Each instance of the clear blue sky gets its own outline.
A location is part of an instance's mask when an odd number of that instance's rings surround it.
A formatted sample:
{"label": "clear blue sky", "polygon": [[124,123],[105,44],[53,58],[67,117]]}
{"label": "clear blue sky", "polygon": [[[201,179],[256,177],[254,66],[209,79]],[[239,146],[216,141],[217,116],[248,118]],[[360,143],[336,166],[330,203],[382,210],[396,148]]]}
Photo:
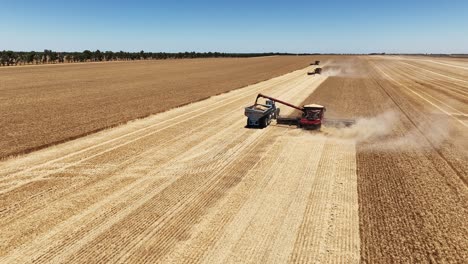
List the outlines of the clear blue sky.
{"label": "clear blue sky", "polygon": [[220,1],[187,1],[183,0],[165,1],[134,0],[130,1],[91,1],[87,0],[39,1],[0,0],[0,49],[23,50],[37,50],[50,49],[60,51],[104,50],[147,51],[169,51],[276,52],[327,52],[350,53],[386,52],[468,53],[468,0],[384,1],[359,0],[351,1],[324,0],[292,1]]}

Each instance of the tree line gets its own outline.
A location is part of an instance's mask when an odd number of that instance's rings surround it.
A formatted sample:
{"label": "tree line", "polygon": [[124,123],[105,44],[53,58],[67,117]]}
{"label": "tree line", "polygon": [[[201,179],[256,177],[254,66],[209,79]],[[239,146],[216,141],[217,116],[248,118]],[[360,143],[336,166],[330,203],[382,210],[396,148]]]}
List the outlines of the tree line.
{"label": "tree line", "polygon": [[234,53],[212,52],[180,52],[176,53],[158,52],[147,52],[143,51],[137,52],[127,52],[121,51],[117,52],[96,50],[96,51],[85,50],[82,52],[59,52],[45,49],[43,52],[35,51],[29,51],[31,52],[5,50],[0,52],[0,66],[32,65],[41,64],[52,64],[65,63],[88,62],[117,61],[150,60],[173,59],[200,58],[245,57],[274,56],[272,55],[309,55],[307,54],[273,53]]}

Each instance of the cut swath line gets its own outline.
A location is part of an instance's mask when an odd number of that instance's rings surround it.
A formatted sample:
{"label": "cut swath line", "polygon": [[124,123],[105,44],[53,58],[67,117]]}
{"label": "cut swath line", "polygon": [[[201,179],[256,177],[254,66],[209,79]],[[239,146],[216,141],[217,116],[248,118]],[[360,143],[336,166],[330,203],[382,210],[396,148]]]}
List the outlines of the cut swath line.
{"label": "cut swath line", "polygon": [[464,126],[467,127],[468,127],[468,125],[464,122],[453,115],[449,112],[445,111],[444,109],[437,105],[432,102],[423,96],[416,92],[412,89],[401,83],[402,82],[397,81],[382,70],[376,65],[375,64],[376,69],[377,69],[384,75],[395,83],[405,88],[422,99],[430,104],[442,112],[449,116],[453,118]]}
{"label": "cut swath line", "polygon": [[[90,160],[101,155],[109,152],[124,146],[157,133],[168,128],[184,123],[188,120],[190,120],[225,106],[225,102],[219,106],[212,108],[213,104],[209,106],[200,108],[200,109],[209,108],[209,109],[200,113],[191,116],[187,118],[177,122],[171,123],[166,126],[160,128],[132,139],[99,152],[87,157],[60,167],[54,170],[47,171],[46,173],[34,178],[40,179],[57,172],[63,171],[68,168],[72,167],[81,163],[85,161]],[[225,99],[215,104],[221,103],[230,99],[230,103],[235,102],[258,92],[258,90],[253,91],[249,90],[240,94],[236,96],[234,100],[231,98]],[[93,146],[101,145],[119,138],[123,138],[138,131],[148,129],[165,122],[169,120],[176,119],[182,116],[176,116],[176,117],[169,119],[157,124],[151,125],[133,132],[120,136],[119,137]],[[22,183],[0,191],[0,194],[8,192],[12,190],[32,181],[29,180]],[[50,161],[38,166],[39,167],[43,167],[54,161]],[[25,171],[21,171],[8,176],[14,176]],[[192,111],[186,114],[191,114],[199,109]],[[27,169],[27,171],[34,169],[34,167]],[[78,152],[74,152],[69,155],[75,154]]]}
{"label": "cut swath line", "polygon": [[463,114],[455,113],[451,113],[452,115],[457,116],[468,117],[468,114]]}
{"label": "cut swath line", "polygon": [[[46,236],[42,237],[39,241],[34,241],[27,247],[22,249],[31,254],[33,253],[32,249],[41,250],[42,247],[37,247],[37,244],[43,244],[48,245],[43,241],[48,241],[67,226],[76,226],[76,223],[83,219],[93,219],[88,216],[96,212],[100,212],[100,214],[106,214],[109,212],[101,208],[104,206],[109,205],[109,201],[116,201],[120,197],[132,196],[128,192],[135,190],[140,190],[144,186],[148,185],[155,180],[155,177],[150,177],[148,178],[142,178],[135,182],[116,192],[88,208],[83,212],[74,216],[48,232]],[[175,177],[161,185],[150,193],[146,193],[136,201],[130,204],[122,210],[118,211],[118,213],[113,216],[111,221],[106,222],[104,227],[98,226],[94,226],[94,233],[88,234],[85,238],[91,236],[97,236],[96,230],[103,228],[109,228],[113,222],[117,223],[121,218],[120,216],[128,214],[149,200],[156,193],[164,189],[177,179],[179,177]],[[78,248],[84,243],[77,243],[75,240],[75,245],[67,251],[69,254],[72,248]],[[20,249],[18,249],[10,256],[24,255],[24,252],[20,253]],[[9,262],[7,257],[0,259],[0,262]],[[249,146],[248,140],[246,144],[236,147],[239,148]],[[161,168],[152,175],[156,175],[165,169]],[[261,132],[252,136],[253,138],[261,136]],[[172,160],[178,160],[177,156]],[[235,155],[233,153],[229,156]],[[255,140],[251,141],[255,143]]]}
{"label": "cut swath line", "polygon": [[431,62],[437,64],[449,66],[463,69],[468,69],[468,67],[465,67],[457,65],[447,63],[439,62],[433,60],[413,59],[407,58],[407,60],[418,61],[424,61]]}
{"label": "cut swath line", "polygon": [[[447,104],[444,102],[438,99],[426,92],[421,89],[418,89],[418,91],[429,97],[443,105],[451,109],[459,114],[465,115],[464,114],[462,111],[460,111],[452,106]],[[411,80],[411,75],[404,72],[405,71],[400,71],[403,76],[406,76],[410,78]],[[416,82],[419,84],[421,83]],[[462,96],[464,95],[459,95]],[[430,82],[429,80],[428,82]]]}
{"label": "cut swath line", "polygon": [[[407,76],[412,79],[418,81],[423,81],[423,79],[426,83],[445,88],[446,90],[456,94],[457,96],[461,96],[467,98],[468,96],[468,90],[456,87],[450,86],[444,83],[448,81],[440,78],[433,77],[435,76],[433,75],[429,75],[422,73],[419,71],[414,71],[410,73],[408,73],[404,72],[405,76]],[[458,85],[460,84],[455,84]]]}
{"label": "cut swath line", "polygon": [[445,89],[446,91],[451,92],[455,95],[460,97],[467,98],[468,98],[468,91],[455,87],[448,86],[447,84],[441,83],[445,80],[437,79],[431,79],[427,78],[425,81],[425,82]]}
{"label": "cut swath line", "polygon": [[451,106],[438,99],[431,95],[426,92],[420,90],[419,92],[420,92],[431,98],[436,101],[449,108],[456,112],[458,113],[456,114],[466,115],[466,114]]}
{"label": "cut swath line", "polygon": [[[142,190],[139,188],[131,188],[132,187],[136,187],[133,185],[128,187],[130,188],[128,189],[126,190]],[[235,122],[237,123],[232,125],[235,127],[239,127],[239,124],[242,122],[238,121],[240,122]],[[301,90],[307,90],[311,88],[304,85],[304,88],[301,88]],[[81,217],[73,218],[76,219],[81,219],[82,216],[83,218],[83,214],[80,214]],[[131,204],[128,205],[130,206],[135,206],[135,204],[133,203]],[[61,230],[60,228],[56,228],[53,230]],[[251,144],[248,142],[245,143],[250,146]],[[29,252],[29,257],[31,252],[31,251],[28,250],[27,252]],[[142,183],[143,187],[145,185],[147,185]],[[45,244],[43,243],[38,243],[43,245]],[[283,91],[285,87],[286,89],[286,86],[284,86],[283,89]],[[264,134],[262,133],[256,133],[259,134]],[[73,225],[71,226],[75,226],[77,225]],[[93,211],[94,212],[96,210],[93,210]],[[302,79],[301,82],[303,82]],[[315,82],[316,84],[318,83],[316,82]],[[44,243],[47,244],[49,243]],[[115,197],[114,195],[113,197]],[[97,208],[93,208],[95,209]]]}
{"label": "cut swath line", "polygon": [[[77,165],[84,161],[88,160],[100,155],[101,154],[108,152],[117,148],[121,146],[119,145],[116,146],[99,153],[93,155],[85,159],[79,160],[76,162],[62,166],[59,168],[51,171],[47,171],[46,174],[42,175],[38,175],[38,176],[31,180],[22,181],[11,187],[1,190],[0,194],[1,193],[5,193],[14,189],[22,186],[31,182],[39,179],[39,180],[51,174],[62,171],[67,168]],[[138,138],[132,140],[131,142],[127,141],[122,144],[125,145],[144,137],[148,136],[164,129],[168,127],[166,127],[160,129],[156,131],[153,131]],[[231,101],[230,103],[232,103],[242,99],[246,97],[244,96],[241,97]],[[278,83],[275,83],[275,85],[280,85],[284,81],[282,81]],[[205,111],[197,116],[201,115],[209,111]],[[303,81],[299,80],[297,81],[301,82]],[[196,116],[192,116],[192,118],[196,117]],[[225,106],[226,104],[222,105]],[[171,125],[167,126],[170,127]]]}
{"label": "cut swath line", "polygon": [[[43,167],[58,161],[83,153],[87,151],[92,150],[104,145],[112,143],[116,141],[138,133],[152,128],[156,126],[160,126],[168,123],[168,125],[164,127],[159,129],[158,131],[171,127],[203,114],[214,110],[224,106],[225,101],[229,101],[233,102],[249,96],[253,93],[258,92],[258,87],[255,91],[249,90],[236,95],[234,101],[232,97],[227,98],[208,106],[201,107],[199,108],[181,115],[176,116],[158,123],[144,127],[126,134],[120,136],[100,143],[68,154],[60,157],[35,166],[30,167],[24,170],[13,173],[8,175],[9,177],[18,175],[19,174],[32,171],[32,170]],[[113,149],[123,146],[135,141],[135,139],[133,139],[112,148]],[[184,119],[176,123],[170,123],[175,119],[177,119],[185,116],[189,116],[188,119]],[[139,137],[138,136],[136,140],[143,138],[156,132],[152,131],[152,132]],[[194,112],[197,112],[206,108],[210,109],[196,115],[193,115]],[[281,83],[289,81],[289,79],[284,80],[280,80],[274,85],[280,85]],[[107,148],[106,151],[102,153],[98,153],[90,157],[92,157],[107,152]],[[89,157],[79,161],[80,162],[87,161]],[[213,107],[213,105],[218,105],[217,107]]]}
{"label": "cut swath line", "polygon": [[[21,204],[25,200],[16,200],[15,203],[9,204],[9,205],[2,213],[8,212],[9,209],[16,207]],[[175,141],[180,140],[181,135],[180,137],[175,137],[173,138],[169,141],[164,142],[164,144],[160,146],[162,147],[166,147],[173,143]],[[16,182],[15,185],[7,186],[1,191],[4,191],[7,189],[11,190],[18,187],[18,184],[24,184],[25,181],[21,181],[20,183]],[[138,155],[134,157],[133,157],[128,161],[139,159],[144,155],[147,153],[143,152]],[[230,116],[237,111],[239,110],[236,109],[229,112],[222,116],[222,118]],[[36,194],[35,196],[40,196],[44,195],[44,193],[51,191],[50,188],[49,190],[42,192]],[[35,178],[28,181],[30,182],[35,181],[35,180],[42,179],[41,176],[36,176],[39,178]],[[62,189],[61,192],[65,192],[69,189]],[[194,131],[200,127],[197,127],[190,131]],[[127,163],[125,163],[121,164],[118,166],[123,165]],[[217,121],[212,121],[213,124]],[[207,125],[206,122],[203,126]],[[73,178],[76,179],[76,177]]]}
{"label": "cut swath line", "polygon": [[421,67],[418,67],[414,65],[401,61],[399,62],[402,63],[418,69],[423,70],[427,72],[430,72],[437,75],[454,80],[466,83],[468,83],[468,81],[449,76],[432,71]]}
{"label": "cut swath line", "polygon": [[463,69],[467,69],[468,71],[468,67],[465,67],[457,65],[446,63],[439,62],[432,60],[427,60],[425,61],[429,61],[437,64],[449,66]]}

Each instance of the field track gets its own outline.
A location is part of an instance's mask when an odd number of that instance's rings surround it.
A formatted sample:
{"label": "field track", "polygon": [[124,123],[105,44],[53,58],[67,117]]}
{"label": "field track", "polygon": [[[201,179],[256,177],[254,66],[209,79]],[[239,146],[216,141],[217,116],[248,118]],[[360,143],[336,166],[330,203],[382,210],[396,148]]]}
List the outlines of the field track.
{"label": "field track", "polygon": [[[299,70],[265,81],[51,147],[0,162],[0,263],[94,263],[98,262],[119,263],[284,263],[339,262],[343,263],[426,262],[463,262],[468,258],[467,243],[468,193],[467,184],[468,158],[466,138],[468,119],[466,60],[430,59],[418,57],[352,57],[330,57],[323,61],[324,74],[314,77],[305,75],[312,67]],[[358,118],[357,126],[349,129],[324,128],[318,133],[273,124],[264,130],[246,129],[243,107],[252,103],[258,91],[297,104],[314,102],[327,105],[327,117]],[[287,107],[281,107],[281,114],[293,114]]]}

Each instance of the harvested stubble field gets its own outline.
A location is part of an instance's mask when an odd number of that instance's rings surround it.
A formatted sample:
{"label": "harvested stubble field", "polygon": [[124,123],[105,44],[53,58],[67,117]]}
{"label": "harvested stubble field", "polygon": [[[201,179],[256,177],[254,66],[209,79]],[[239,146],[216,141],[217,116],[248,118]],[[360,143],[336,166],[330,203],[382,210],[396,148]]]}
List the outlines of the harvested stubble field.
{"label": "harvested stubble field", "polygon": [[355,128],[347,129],[324,129],[329,137],[355,140],[358,182],[361,249],[361,261],[371,263],[400,262],[429,262],[438,263],[443,262],[462,263],[468,259],[468,221],[468,191],[467,187],[468,173],[468,100],[468,60],[456,60],[428,59],[417,57],[362,57],[340,61],[336,66],[341,69],[325,81],[319,89],[308,98],[305,102],[317,102],[328,106],[328,116],[352,118],[361,115]]}
{"label": "harvested stubble field", "polygon": [[[414,57],[323,57],[324,74],[307,77],[310,67],[201,101],[25,155],[0,162],[0,262],[11,263],[37,262],[88,263],[98,262],[199,263],[281,263],[340,262],[344,263],[425,262],[464,262],[468,258],[467,225],[467,131],[468,61]],[[313,102],[327,105],[327,117],[358,118],[355,127],[341,129],[325,127],[318,133],[273,124],[264,130],[244,129],[243,107],[252,103],[258,91],[296,104]],[[281,106],[282,114],[292,114],[291,110]]]}
{"label": "harvested stubble field", "polygon": [[0,68],[0,125],[2,132],[0,136],[0,158],[32,151],[54,144],[75,138],[135,119],[140,118],[212,96],[290,72],[307,66],[312,58],[307,56],[273,56],[256,58],[198,59],[122,62],[14,67]]}

